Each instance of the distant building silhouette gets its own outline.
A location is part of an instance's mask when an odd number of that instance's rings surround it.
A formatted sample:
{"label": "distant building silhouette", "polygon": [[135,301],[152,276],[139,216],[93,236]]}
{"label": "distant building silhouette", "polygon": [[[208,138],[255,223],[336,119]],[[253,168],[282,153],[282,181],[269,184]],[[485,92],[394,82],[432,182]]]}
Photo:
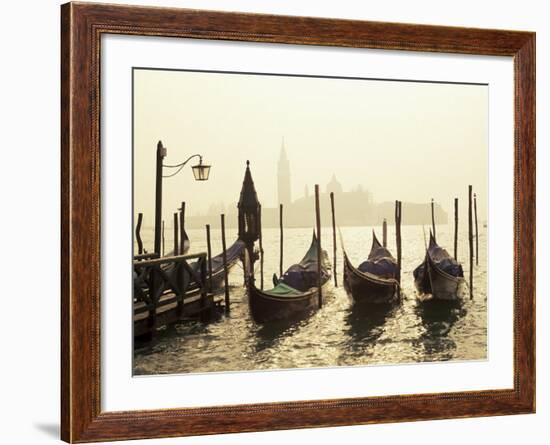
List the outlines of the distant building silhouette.
{"label": "distant building silhouette", "polygon": [[340,194],[344,191],[343,190],[342,186],[337,180],[335,174],[333,174],[330,182],[327,184],[326,191],[327,194],[334,193],[335,195]]}
{"label": "distant building silhouette", "polygon": [[[390,224],[394,221],[395,207],[395,202],[375,202],[370,191],[359,184],[351,190],[345,191],[333,172],[330,180],[320,195],[321,219],[323,224],[329,225],[331,219],[329,194],[334,192],[336,208],[336,221],[338,226],[360,226],[365,227],[381,225],[385,218]],[[309,188],[312,184],[304,184],[304,195],[292,201],[290,181],[290,164],[283,139],[281,147],[277,170],[277,205],[271,208],[267,207],[263,208],[261,216],[262,227],[269,228],[279,227],[279,203],[284,204],[284,227],[312,227],[315,223],[315,210],[314,197]],[[221,203],[213,203],[208,210],[207,215],[189,217],[186,221],[186,228],[203,228],[205,224],[216,225],[219,214],[225,212],[227,219],[227,227],[234,227],[237,223],[237,206],[225,206]],[[429,226],[431,222],[430,201],[423,203],[403,202],[403,225],[424,225]],[[435,209],[435,216],[436,224],[447,224],[447,213],[436,202]],[[258,196],[262,196],[262,191],[258,189]]]}
{"label": "distant building silhouette", "polygon": [[277,179],[278,183],[277,191],[278,189],[278,203],[282,204],[286,207],[292,202],[291,199],[290,172],[290,164],[287,156],[283,137],[281,148],[280,155],[278,162]]}

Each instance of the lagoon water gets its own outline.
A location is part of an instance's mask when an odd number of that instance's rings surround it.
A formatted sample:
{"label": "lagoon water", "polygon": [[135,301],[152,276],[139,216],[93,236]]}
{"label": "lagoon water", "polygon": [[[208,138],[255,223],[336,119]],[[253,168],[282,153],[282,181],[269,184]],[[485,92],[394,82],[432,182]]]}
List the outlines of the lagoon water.
{"label": "lagoon water", "polygon": [[[402,304],[389,311],[364,311],[352,304],[342,285],[342,250],[338,241],[337,273],[340,287],[332,286],[327,292],[327,303],[309,318],[295,324],[257,325],[250,316],[246,292],[243,286],[243,271],[239,262],[230,273],[231,314],[209,324],[194,322],[183,322],[162,330],[152,343],[135,343],[134,375],[255,370],[270,369],[373,365],[458,360],[481,360],[487,357],[487,282],[486,229],[480,226],[479,241],[479,265],[474,270],[474,300],[466,299],[461,307],[444,306],[435,309],[417,301],[412,272],[424,257],[424,236],[422,226],[402,226],[403,259],[402,266]],[[368,256],[372,240],[372,227],[342,227],[341,231],[347,253],[356,266]],[[286,228],[284,234],[284,269],[301,260],[311,242],[312,228]],[[265,289],[271,288],[272,276],[279,268],[279,229],[263,229]],[[453,226],[437,226],[438,243],[452,254],[453,244]],[[201,230],[188,230],[191,243],[190,252],[206,251],[205,231]],[[459,232],[458,256],[468,277],[468,253],[467,232]],[[332,260],[332,229],[325,226],[322,230],[322,244]],[[221,238],[219,230],[212,229],[212,254],[221,252]],[[388,228],[388,246],[395,257],[395,230],[391,224]],[[143,233],[146,247],[151,244],[152,234],[150,230]],[[235,230],[227,230],[228,245],[236,236]],[[259,262],[256,262],[256,279],[259,287]],[[380,242],[382,237],[381,227],[375,227]],[[172,241],[168,238],[165,245],[172,246]]]}

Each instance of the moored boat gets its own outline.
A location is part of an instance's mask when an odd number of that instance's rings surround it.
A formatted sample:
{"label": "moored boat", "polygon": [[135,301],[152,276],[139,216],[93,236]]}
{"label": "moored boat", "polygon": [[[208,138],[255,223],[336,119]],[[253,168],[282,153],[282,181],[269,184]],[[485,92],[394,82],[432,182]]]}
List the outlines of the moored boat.
{"label": "moored boat", "polygon": [[399,275],[399,270],[397,262],[388,249],[382,246],[373,231],[373,240],[370,253],[367,259],[356,268],[353,265],[344,248],[344,287],[350,297],[355,303],[374,304],[382,304],[393,303],[399,300],[400,294],[400,287],[398,279]]}
{"label": "moored boat", "polygon": [[[212,266],[212,292],[215,292],[221,288],[224,282],[224,273],[223,252],[211,258]],[[229,272],[241,258],[241,256],[245,247],[245,243],[241,240],[236,240],[233,244],[226,249],[227,268]],[[188,292],[199,291],[199,287],[196,282],[192,281],[189,286]],[[210,273],[209,266],[207,262],[207,280],[209,279]]]}
{"label": "moored boat", "polygon": [[[214,292],[218,291],[222,287],[224,280],[224,273],[223,252],[212,257],[212,282],[211,291]],[[243,241],[238,239],[230,246],[226,250],[227,267],[229,272],[241,258],[245,245]],[[184,274],[184,286],[187,298],[199,292],[200,288],[198,284],[194,279],[190,273],[186,271]],[[172,274],[174,266],[171,262],[163,268],[168,275]],[[193,262],[188,265],[196,272],[198,272],[197,268],[198,262]],[[206,272],[207,280],[209,280],[210,274],[209,266],[207,262],[207,268]],[[188,247],[189,242],[187,238],[186,243]]]}
{"label": "moored boat", "polygon": [[[284,320],[293,320],[302,319],[310,315],[319,308],[319,297],[317,263],[317,241],[314,233],[311,244],[304,258],[297,264],[292,265],[279,279],[274,278],[274,287],[269,290],[262,290],[257,288],[252,278],[247,279],[247,286],[250,308],[253,319],[258,323],[263,323]],[[329,285],[331,277],[331,265],[325,250],[320,253],[322,258],[321,271],[322,299],[326,299],[326,294],[323,290]]]}
{"label": "moored boat", "polygon": [[430,231],[430,239],[428,248],[426,249],[425,260],[413,271],[415,285],[421,300],[438,300],[455,301],[463,298],[466,284],[462,267],[460,263],[455,259],[444,249],[438,245],[432,233]]}

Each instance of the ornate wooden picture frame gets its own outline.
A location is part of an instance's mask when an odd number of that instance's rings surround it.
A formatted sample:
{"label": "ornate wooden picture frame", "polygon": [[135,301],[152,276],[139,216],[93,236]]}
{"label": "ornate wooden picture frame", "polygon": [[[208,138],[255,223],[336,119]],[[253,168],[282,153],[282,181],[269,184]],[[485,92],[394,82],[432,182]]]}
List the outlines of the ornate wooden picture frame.
{"label": "ornate wooden picture frame", "polygon": [[[84,442],[315,427],[528,413],[535,412],[535,33],[526,32],[460,28],[329,19],[96,4],[68,3],[61,8],[61,111],[61,200],[62,204],[61,287],[61,353],[61,436],[67,442]],[[100,81],[101,37],[105,34],[117,34],[276,43],[503,56],[513,56],[515,81],[514,256],[514,389],[273,403],[125,412],[102,412],[100,400],[100,304],[100,183]]]}

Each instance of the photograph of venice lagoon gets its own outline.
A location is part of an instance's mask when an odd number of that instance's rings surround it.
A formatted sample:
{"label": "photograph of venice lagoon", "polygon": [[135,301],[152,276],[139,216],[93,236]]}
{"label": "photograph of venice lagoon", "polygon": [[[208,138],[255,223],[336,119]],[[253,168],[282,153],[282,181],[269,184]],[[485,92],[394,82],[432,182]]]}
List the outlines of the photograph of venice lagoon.
{"label": "photograph of venice lagoon", "polygon": [[[231,314],[211,323],[187,322],[173,325],[161,331],[155,340],[136,345],[134,360],[134,375],[142,375],[322,367],[447,361],[482,360],[487,358],[486,267],[486,232],[480,225],[479,264],[474,273],[474,299],[466,299],[461,307],[424,307],[417,299],[412,274],[424,254],[424,240],[422,226],[402,226],[403,252],[402,305],[385,310],[363,313],[362,308],[353,305],[342,285],[337,288],[329,287],[326,304],[309,318],[292,324],[278,323],[258,326],[251,317],[240,265],[233,268],[229,276],[231,291]],[[342,227],[341,231],[347,251],[355,264],[360,264],[372,243],[372,229],[381,235],[382,227]],[[285,228],[284,269],[300,260],[311,242],[311,228]],[[278,249],[266,250],[264,267],[267,287],[271,287],[271,275],[279,270]],[[462,229],[459,234],[458,256],[463,265],[468,263],[468,231]],[[438,239],[444,246],[453,246],[453,224],[437,226]],[[193,229],[187,232],[197,251],[206,250],[204,230]],[[264,229],[264,245],[279,246],[279,229]],[[331,227],[322,227],[322,245],[330,252],[332,248]],[[221,252],[220,230],[212,230],[212,252]],[[388,228],[388,248],[395,253],[395,231],[391,223]],[[340,246],[336,273],[341,282],[343,265]],[[237,230],[227,230],[227,239],[235,239]],[[144,239],[152,238],[151,230]],[[260,277],[256,269],[256,281]],[[167,246],[172,244],[167,237]]]}
{"label": "photograph of venice lagoon", "polygon": [[418,80],[410,81],[256,73],[215,72],[133,68],[133,216],[133,294],[133,375],[148,375],[399,364],[480,360],[487,360],[487,245],[488,107],[488,85]]}

